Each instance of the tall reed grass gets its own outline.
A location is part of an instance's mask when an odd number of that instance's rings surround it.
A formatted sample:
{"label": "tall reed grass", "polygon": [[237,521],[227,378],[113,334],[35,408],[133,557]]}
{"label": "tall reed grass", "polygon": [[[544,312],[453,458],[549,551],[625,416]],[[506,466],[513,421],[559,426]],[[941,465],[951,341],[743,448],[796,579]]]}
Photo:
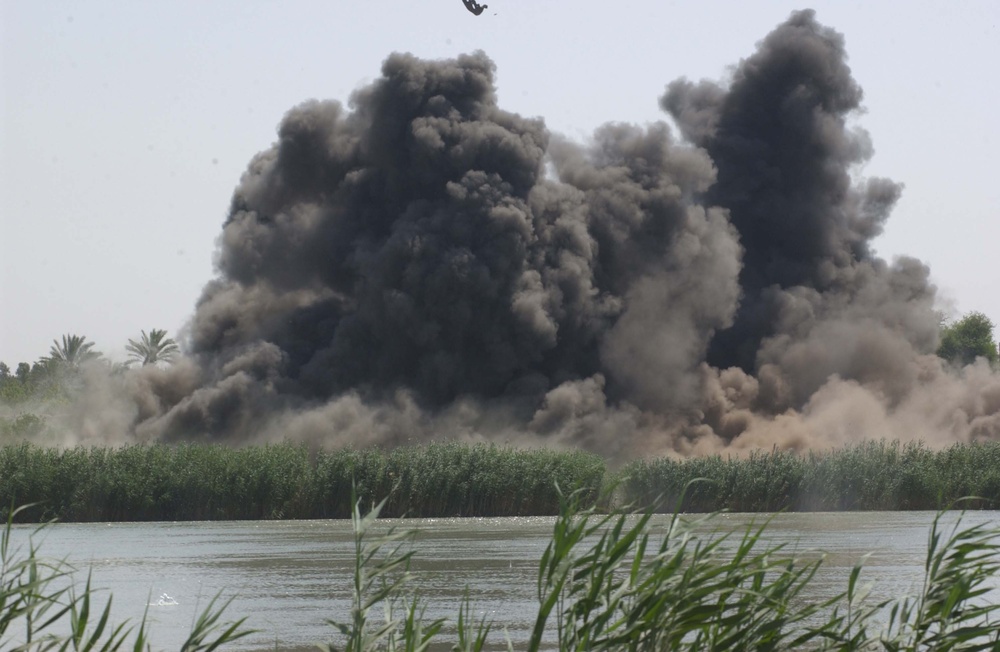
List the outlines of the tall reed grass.
{"label": "tall reed grass", "polygon": [[[940,510],[967,496],[976,496],[981,499],[965,503],[968,508],[1000,508],[1000,442],[957,444],[940,451],[933,451],[918,443],[904,443],[883,441],[866,442],[826,452],[755,451],[743,458],[716,456],[678,460],[667,458],[633,462],[621,471],[621,500],[628,503],[651,504],[658,501],[668,510],[683,496],[682,511],[707,512],[722,510],[745,512],[869,510]],[[688,487],[695,477],[706,480]]]}
{"label": "tall reed grass", "polygon": [[[989,598],[990,584],[1000,570],[1000,527],[962,527],[960,518],[951,529],[942,526],[939,513],[930,530],[922,591],[895,601],[867,602],[860,563],[852,569],[840,594],[820,600],[809,600],[805,590],[823,563],[822,559],[801,560],[788,553],[787,544],[763,544],[764,526],[750,526],[743,534],[696,535],[698,522],[684,522],[676,511],[664,532],[654,532],[650,525],[651,512],[603,514],[582,505],[577,493],[562,502],[550,542],[539,562],[537,579],[538,611],[526,650],[650,651],[667,650],[699,652],[810,650],[843,651],[878,650],[898,652],[1000,650],[1000,601]],[[357,560],[353,582],[353,604],[349,622],[330,621],[337,633],[333,642],[320,646],[325,651],[426,650],[438,643],[446,622],[442,618],[423,623],[424,605],[408,591],[410,552],[404,545],[408,533],[392,531],[383,538],[371,537],[370,528],[384,502],[364,517],[357,508],[353,515]],[[468,622],[469,600],[459,609],[456,640],[444,642],[456,651],[483,650],[489,642],[491,627],[487,621]]]}
{"label": "tall reed grass", "polygon": [[387,516],[459,516],[550,515],[557,512],[559,501],[553,483],[583,488],[587,496],[596,497],[605,479],[606,466],[600,458],[589,453],[528,450],[489,445],[435,444],[386,450],[372,449],[312,452],[303,447],[285,444],[239,448],[202,444],[53,449],[23,443],[0,447],[0,515],[4,505],[35,503],[36,507],[18,513],[18,519],[39,522],[50,520],[73,521],[219,520],[297,518],[348,518],[351,513],[351,484],[369,505],[379,496],[392,495],[383,512]]}
{"label": "tall reed grass", "polygon": [[[598,456],[578,451],[527,450],[497,445],[442,443],[391,449],[348,449],[326,453],[288,444],[233,448],[220,445],[190,444],[54,449],[23,443],[0,446],[0,516],[7,505],[33,503],[37,506],[18,515],[21,520],[103,521],[272,519],[283,518],[349,518],[352,482],[366,505],[388,495],[384,516],[471,516],[554,515],[560,506],[554,485],[582,488],[584,501],[596,501],[605,485],[618,484],[617,503],[674,505],[683,494],[682,510],[692,512],[730,511],[939,510],[963,496],[981,497],[967,508],[1000,508],[1000,442],[966,443],[935,452],[919,444],[868,442],[827,452],[753,452],[742,458],[705,457],[680,460],[666,458],[633,462],[613,473]],[[691,479],[706,479],[688,488]]]}
{"label": "tall reed grass", "polygon": [[[143,652],[151,650],[150,625],[145,614],[138,624],[114,623],[111,618],[112,597],[108,597],[102,609],[96,602],[96,590],[92,587],[90,574],[82,584],[75,579],[76,570],[69,562],[42,558],[33,537],[25,548],[12,545],[12,523],[24,507],[11,510],[0,538],[0,650],[7,652],[42,652],[52,650],[63,652],[117,652],[122,649]],[[181,645],[180,652],[211,652],[254,632],[244,626],[245,619],[222,621],[223,615],[229,604],[217,595],[193,622],[188,637]]]}

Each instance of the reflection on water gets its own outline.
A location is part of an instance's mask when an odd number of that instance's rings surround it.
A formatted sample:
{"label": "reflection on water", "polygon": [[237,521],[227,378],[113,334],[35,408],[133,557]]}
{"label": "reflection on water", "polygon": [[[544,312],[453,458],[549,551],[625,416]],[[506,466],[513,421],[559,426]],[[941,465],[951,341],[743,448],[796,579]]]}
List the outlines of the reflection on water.
{"label": "reflection on water", "polygon": [[[324,621],[349,619],[353,549],[349,521],[304,521],[94,524],[60,524],[46,528],[39,537],[44,557],[65,558],[84,571],[93,569],[93,585],[109,589],[114,595],[114,618],[138,620],[148,608],[154,644],[161,649],[177,649],[190,629],[194,617],[218,591],[234,599],[226,614],[235,617],[248,616],[247,625],[263,631],[237,643],[236,649],[307,649],[314,643],[329,639],[333,630]],[[467,586],[475,613],[495,622],[492,640],[502,645],[504,629],[516,644],[527,639],[535,617],[537,563],[549,540],[552,518],[385,520],[379,527],[395,526],[419,530],[414,561],[415,586],[429,603],[426,618],[455,618]],[[826,561],[809,588],[817,598],[845,590],[849,569],[868,554],[862,581],[875,581],[872,599],[895,598],[919,588],[932,512],[780,513],[772,517],[763,538],[772,543],[786,543],[795,554],[805,556],[827,551]],[[760,515],[722,514],[714,518],[709,529],[738,530],[768,517]],[[996,512],[978,512],[965,515],[967,525],[995,520]],[[22,541],[34,528],[17,525],[15,536]],[[653,521],[661,528],[666,517]]]}

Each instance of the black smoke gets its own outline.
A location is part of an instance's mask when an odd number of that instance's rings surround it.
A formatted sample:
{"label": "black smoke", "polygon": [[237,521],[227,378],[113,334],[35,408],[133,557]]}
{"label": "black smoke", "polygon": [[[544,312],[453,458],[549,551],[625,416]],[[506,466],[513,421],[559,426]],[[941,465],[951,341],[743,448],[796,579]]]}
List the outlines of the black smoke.
{"label": "black smoke", "polygon": [[[846,119],[861,108],[862,93],[847,65],[842,36],[818,25],[810,11],[797,14],[763,41],[757,53],[740,66],[728,90],[706,81],[698,85],[682,80],[671,83],[660,105],[675,117],[686,139],[707,151],[718,168],[718,182],[703,196],[706,203],[727,207],[746,251],[740,276],[743,299],[734,327],[713,339],[708,360],[718,368],[735,364],[747,371],[755,370],[760,342],[779,330],[784,289],[809,287],[824,295],[850,292],[855,269],[873,261],[869,242],[878,235],[901,191],[901,186],[883,178],[854,184],[850,171],[870,157],[873,149],[866,132],[846,128]],[[926,338],[931,330],[914,323],[924,350],[934,344]]]}
{"label": "black smoke", "polygon": [[761,433],[769,424],[787,440],[814,438],[818,398],[855,387],[890,417],[943,372],[933,358],[938,325],[927,267],[910,258],[887,263],[871,249],[902,189],[890,180],[856,178],[857,169],[873,154],[869,136],[848,122],[862,106],[862,91],[849,72],[843,38],[803,10],[775,29],[736,69],[729,83],[674,81],[659,102],[680,128],[680,140],[668,125],[605,124],[583,145],[550,133],[541,120],[524,118],[498,107],[492,61],[482,52],[437,62],[393,53],[375,83],[354,93],[347,107],[335,101],[309,101],[289,111],[279,127],[277,143],[253,159],[234,194],[219,242],[218,275],[204,290],[189,328],[191,360],[179,370],[144,380],[138,431],[149,437],[232,439],[284,436],[336,441],[472,436],[573,443],[608,452],[716,449],[742,441],[767,443]]}

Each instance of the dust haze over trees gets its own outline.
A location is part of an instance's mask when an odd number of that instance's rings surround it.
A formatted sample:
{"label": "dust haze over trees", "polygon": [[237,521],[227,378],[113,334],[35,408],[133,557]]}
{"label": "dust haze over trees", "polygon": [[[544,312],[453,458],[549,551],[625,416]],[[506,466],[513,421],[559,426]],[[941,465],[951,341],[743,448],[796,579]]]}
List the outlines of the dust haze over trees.
{"label": "dust haze over trees", "polygon": [[94,343],[86,341],[86,337],[73,334],[62,335],[62,342],[54,340],[49,355],[40,359],[43,363],[59,365],[77,368],[88,361],[96,360],[101,354],[93,350]]}
{"label": "dust haze over trees", "polygon": [[[39,357],[34,363],[20,362],[13,373],[5,362],[0,362],[0,443],[5,443],[10,439],[28,439],[40,443],[72,444],[82,440],[107,443],[119,443],[132,440],[130,422],[138,411],[133,399],[135,384],[143,382],[143,373],[128,372],[128,364],[114,362],[95,349],[95,343],[82,336],[65,333],[60,340],[54,340],[48,355]],[[139,360],[155,369],[158,363],[170,363],[179,353],[178,345],[164,330],[152,329],[148,335],[143,331],[140,341],[130,340],[124,349],[132,356],[143,355]]]}
{"label": "dust haze over trees", "polygon": [[313,99],[291,109],[278,126],[278,141],[252,159],[234,194],[219,241],[218,276],[206,285],[188,328],[189,355],[168,369],[144,367],[130,375],[127,438],[249,441],[288,438],[328,445],[402,442],[442,437],[581,446],[609,455],[710,452],[749,448],[833,446],[871,437],[957,441],[1000,437],[1000,379],[984,364],[950,370],[937,356],[940,328],[927,266],[911,257],[885,262],[871,250],[903,189],[890,179],[856,179],[857,170],[873,153],[871,138],[848,121],[862,108],[863,95],[848,66],[844,38],[804,10],[791,15],[736,66],[727,82],[671,80],[659,102],[678,126],[611,123],[598,128],[588,143],[573,142],[497,105],[493,63],[482,51],[436,62],[396,53],[385,59],[379,79],[352,94],[349,104]]}
{"label": "dust haze over trees", "polygon": [[986,315],[980,312],[971,312],[952,324],[947,324],[942,328],[941,337],[941,343],[938,350],[938,355],[949,361],[964,365],[972,364],[979,356],[992,363],[996,363],[998,359],[997,343],[994,339],[993,330],[995,325]]}

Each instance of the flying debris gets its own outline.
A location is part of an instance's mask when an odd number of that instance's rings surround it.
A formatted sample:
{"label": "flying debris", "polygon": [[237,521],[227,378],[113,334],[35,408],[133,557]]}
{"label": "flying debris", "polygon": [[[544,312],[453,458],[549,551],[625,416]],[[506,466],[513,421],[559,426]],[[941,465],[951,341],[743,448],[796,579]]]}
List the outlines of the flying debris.
{"label": "flying debris", "polygon": [[463,0],[463,3],[468,10],[472,13],[477,16],[481,15],[488,7],[488,5],[479,5],[476,0]]}

